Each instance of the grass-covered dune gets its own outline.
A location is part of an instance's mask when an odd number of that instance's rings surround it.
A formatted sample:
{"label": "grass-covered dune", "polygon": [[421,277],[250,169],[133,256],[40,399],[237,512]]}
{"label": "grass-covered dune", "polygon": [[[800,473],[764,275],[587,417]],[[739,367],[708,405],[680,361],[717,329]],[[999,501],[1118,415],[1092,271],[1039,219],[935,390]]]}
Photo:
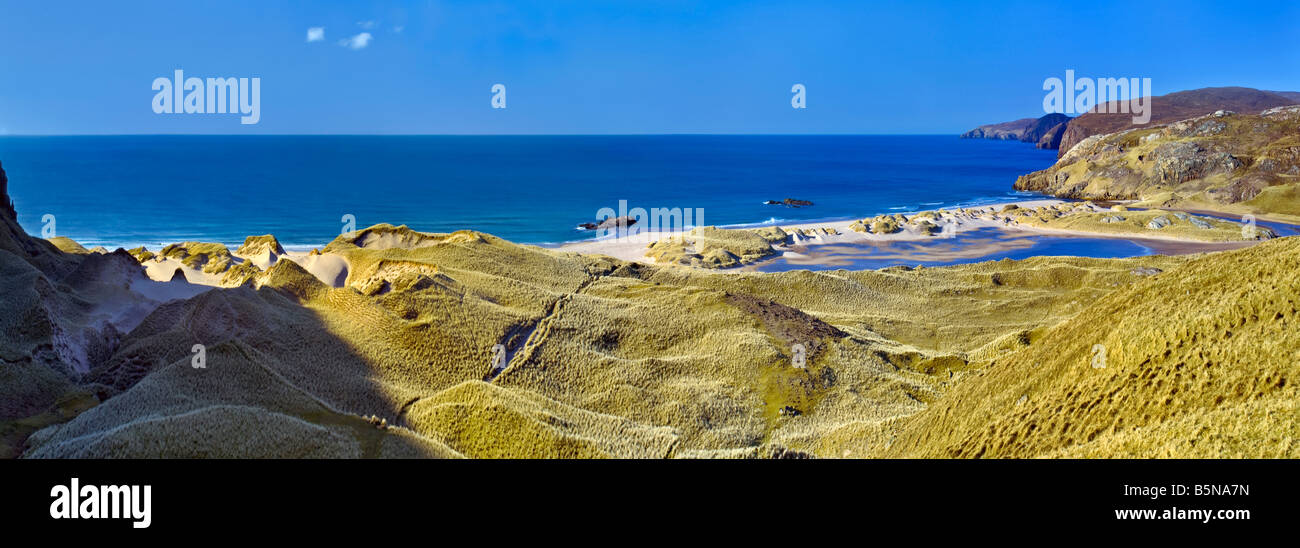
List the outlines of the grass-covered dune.
{"label": "grass-covered dune", "polygon": [[1028,346],[998,357],[956,387],[946,397],[906,421],[900,436],[883,454],[894,456],[964,457],[1300,457],[1300,412],[1296,382],[1300,375],[1300,241],[1288,237],[1246,249],[1207,256],[1107,294],[1075,316],[1045,330]]}
{"label": "grass-covered dune", "polygon": [[[945,456],[1293,456],[1294,401],[1296,270],[1300,244],[1288,237],[1239,251],[1194,256],[1105,259],[1046,257],[939,268],[752,273],[636,263],[516,244],[482,233],[427,234],[384,224],[341,236],[321,251],[347,264],[342,282],[330,285],[288,258],[248,271],[240,285],[193,290],[186,281],[152,282],[142,275],[143,254],[83,252],[30,237],[0,213],[0,437],[7,457],[598,457],[667,458]],[[701,233],[693,252],[733,245],[727,233]],[[274,241],[264,237],[231,256],[277,256]],[[1108,368],[1092,370],[1087,353],[1094,343],[1109,348]],[[196,344],[203,347],[203,368],[194,368]],[[193,258],[195,245],[170,250]],[[208,257],[227,260],[215,247]]]}

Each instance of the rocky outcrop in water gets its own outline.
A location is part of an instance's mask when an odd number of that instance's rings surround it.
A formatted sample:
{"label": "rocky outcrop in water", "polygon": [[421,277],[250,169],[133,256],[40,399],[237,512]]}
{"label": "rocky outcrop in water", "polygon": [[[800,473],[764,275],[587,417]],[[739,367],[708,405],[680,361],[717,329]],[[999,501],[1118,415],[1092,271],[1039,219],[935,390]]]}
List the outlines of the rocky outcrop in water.
{"label": "rocky outcrop in water", "polygon": [[812,201],[791,198],[787,198],[781,201],[773,200],[769,200],[764,202],[765,205],[783,205],[783,206],[796,208],[806,206],[810,206],[814,205]]}
{"label": "rocky outcrop in water", "polygon": [[598,223],[587,222],[578,224],[578,228],[584,230],[610,230],[621,227],[625,228],[636,224],[637,218],[630,216],[622,217],[610,217]]}

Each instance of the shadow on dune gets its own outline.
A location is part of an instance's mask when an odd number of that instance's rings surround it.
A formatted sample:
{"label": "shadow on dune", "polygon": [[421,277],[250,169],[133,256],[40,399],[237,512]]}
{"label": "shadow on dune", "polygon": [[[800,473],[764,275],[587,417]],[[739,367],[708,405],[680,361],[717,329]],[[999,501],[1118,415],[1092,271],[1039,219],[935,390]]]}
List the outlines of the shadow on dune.
{"label": "shadow on dune", "polygon": [[[0,435],[5,455],[30,458],[257,457],[387,457],[536,456],[540,457],[665,456],[677,438],[669,427],[648,427],[623,418],[578,409],[521,387],[505,388],[483,382],[491,347],[501,341],[518,351],[527,340],[508,336],[538,322],[562,295],[588,278],[580,263],[541,258],[555,263],[504,277],[511,261],[489,246],[469,262],[497,265],[472,271],[448,269],[467,284],[440,273],[430,263],[387,256],[368,263],[363,255],[354,261],[366,267],[354,287],[330,288],[292,261],[280,261],[241,287],[205,289],[178,278],[170,282],[150,282],[136,259],[126,252],[91,253],[70,241],[61,242],[73,253],[25,234],[8,210],[0,212],[0,281],[5,288],[0,325]],[[369,235],[423,238],[403,228],[397,231],[374,230]],[[487,242],[478,236],[458,236],[456,242],[474,246]],[[555,269],[573,282],[548,279]]]}

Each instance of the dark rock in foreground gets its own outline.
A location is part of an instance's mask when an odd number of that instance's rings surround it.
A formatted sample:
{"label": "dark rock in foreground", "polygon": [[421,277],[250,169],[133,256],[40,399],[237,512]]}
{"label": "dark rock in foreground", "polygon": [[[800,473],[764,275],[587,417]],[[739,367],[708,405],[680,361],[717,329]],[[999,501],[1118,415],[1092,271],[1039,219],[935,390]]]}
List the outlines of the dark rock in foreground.
{"label": "dark rock in foreground", "polygon": [[7,186],[8,182],[7,177],[3,169],[2,164],[0,164],[0,210],[6,213],[11,217],[16,218],[16,213],[7,191]]}

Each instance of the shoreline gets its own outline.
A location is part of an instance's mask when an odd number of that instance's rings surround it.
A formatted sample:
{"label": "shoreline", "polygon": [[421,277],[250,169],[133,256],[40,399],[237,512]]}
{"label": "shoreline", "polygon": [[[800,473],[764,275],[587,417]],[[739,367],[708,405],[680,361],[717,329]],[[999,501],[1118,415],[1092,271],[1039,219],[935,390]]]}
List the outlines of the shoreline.
{"label": "shoreline", "polygon": [[[905,230],[899,233],[886,235],[857,233],[847,228],[862,217],[820,221],[816,220],[787,223],[764,223],[717,225],[720,229],[744,229],[778,227],[786,231],[831,228],[837,231],[838,235],[821,235],[812,238],[817,244],[844,243],[846,239],[886,241],[925,240],[933,237]],[[618,259],[653,264],[644,254],[645,248],[651,243],[681,233],[659,231],[655,232],[641,232],[623,239],[596,239],[564,243],[556,246],[538,246],[557,251],[607,255]],[[1071,200],[1044,197],[1024,200],[999,202],[968,206],[956,206],[949,208],[939,208],[928,211],[951,211],[960,209],[1001,208],[1011,204],[1035,207],[1071,202]],[[904,211],[899,210],[888,214],[912,215],[926,210]]]}
{"label": "shoreline", "polygon": [[[891,208],[877,215],[912,215],[925,211],[953,211],[961,209],[1001,208],[1010,205],[1034,207],[1064,203],[1082,203],[1090,200],[1066,199],[1033,193],[1021,199],[987,202],[973,202],[929,209]],[[765,221],[737,223],[721,225],[706,225],[728,230],[773,227],[800,229],[831,227],[839,230],[865,217],[835,217],[782,221],[772,217]],[[119,247],[127,251],[141,247],[154,251],[173,244],[187,242],[218,243],[232,250],[240,246],[242,241],[219,242],[197,237],[186,237],[167,242],[139,241],[125,243],[78,239],[65,235],[90,250],[100,246],[110,252]],[[618,248],[617,242],[592,237],[571,240],[536,242],[505,239],[520,245],[529,245],[557,251],[598,252],[590,250],[607,247]],[[1077,233],[1111,238],[1186,241],[1182,238],[1136,233],[1127,236],[1114,233],[1097,233],[1044,228],[1039,229],[1047,232],[1064,235]],[[288,253],[303,254],[322,249],[333,239],[317,243],[280,243]],[[1237,213],[1199,208],[1168,210],[1208,216],[1231,221],[1242,216]],[[1129,205],[1133,211],[1165,209],[1150,207],[1132,207],[1138,200],[1091,200],[1097,205]],[[1265,215],[1254,215],[1259,221],[1289,227],[1300,233],[1300,224]],[[642,242],[646,244],[675,233],[656,232],[637,234],[650,234],[653,238]],[[893,239],[924,239],[924,236],[901,238],[891,234]],[[475,231],[496,234],[472,228],[466,228]]]}
{"label": "shoreline", "polygon": [[[751,228],[778,227],[788,232],[830,228],[839,234],[821,234],[810,237],[794,236],[795,240],[791,245],[774,246],[778,254],[737,268],[749,270],[787,257],[797,259],[804,265],[820,263],[815,256],[822,246],[927,242],[935,242],[937,237],[907,229],[891,234],[861,233],[848,229],[857,219],[819,222],[799,222],[784,224],[732,225],[718,228]],[[1149,250],[1151,254],[1172,255],[1229,250],[1254,245],[1257,241],[1212,242],[1154,233],[1117,233],[1005,224],[981,219],[970,219],[962,222],[956,230],[957,234],[991,228],[1010,234],[1064,238],[1090,238],[1127,241]],[[559,251],[612,256],[617,259],[656,265],[653,258],[644,256],[649,243],[681,233],[654,232],[641,233],[622,239],[606,239],[567,243],[554,248]],[[931,211],[956,211],[964,209],[1000,209],[1012,204],[1024,208],[1051,207],[1067,203],[1083,203],[1087,201],[1045,197],[964,207],[939,208]],[[952,253],[947,256],[978,260],[981,256],[991,255],[995,250],[987,248],[983,254]],[[920,252],[915,258],[924,262],[928,255]],[[1208,215],[1225,215],[1221,212],[1202,212]],[[921,211],[900,212],[905,215],[913,215]],[[1110,201],[1120,206],[1131,202]]]}
{"label": "shoreline", "polygon": [[[776,227],[789,234],[789,241],[772,245],[773,254],[751,262],[719,269],[723,271],[756,271],[783,262],[789,270],[851,263],[863,259],[893,260],[901,264],[951,261],[955,264],[996,259],[997,254],[1034,247],[1036,237],[1059,239],[1098,239],[1129,242],[1144,250],[1146,255],[1177,255],[1232,250],[1253,245],[1259,241],[1208,241],[1156,233],[1124,232],[1104,232],[1026,225],[994,212],[1013,205],[1023,210],[1058,207],[1063,204],[1083,204],[1087,201],[1042,197],[919,211],[899,211],[893,214],[913,216],[924,211],[959,213],[950,239],[920,231],[914,226],[905,226],[893,233],[858,232],[849,227],[861,220],[856,218],[785,223],[759,223],[724,225],[719,229],[744,230]],[[654,265],[658,262],[645,254],[653,243],[682,234],[678,232],[643,232],[626,237],[583,240],[556,244],[517,244],[566,253],[607,256],[626,261]],[[282,251],[271,257],[271,263],[283,258],[296,262],[331,287],[341,287],[351,268],[342,257],[332,253],[319,253],[328,243],[319,245],[281,244]],[[198,269],[184,266],[174,259],[162,259],[145,264],[148,277],[155,281],[168,281],[177,268],[184,272],[188,282],[211,287],[222,287],[222,273],[210,274]],[[264,271],[271,266],[265,259],[242,256],[235,251],[240,245],[221,244],[230,250],[237,264],[248,260]],[[1111,211],[1094,203],[1091,209],[1094,213]],[[1094,256],[1081,253],[1065,253],[1060,256]],[[1106,203],[1122,205],[1129,202],[1111,201]],[[987,216],[969,215],[978,210]],[[860,266],[854,269],[873,269],[878,267]]]}
{"label": "shoreline", "polygon": [[[84,240],[68,235],[60,235],[70,238],[88,249],[102,247],[111,252],[119,247],[125,250],[129,250],[141,247],[154,251],[173,244],[187,242],[218,243],[232,250],[240,246],[244,241],[215,241],[199,237],[185,237],[166,242],[152,241],[136,241],[127,243],[98,241],[91,239]],[[771,226],[801,226],[806,225],[825,226],[829,223],[851,223],[861,217],[831,217],[783,222],[779,221],[773,222],[777,218],[773,217],[764,221],[736,223],[715,226],[725,229],[740,229],[759,228]],[[502,238],[519,245],[529,245],[553,250],[566,251],[562,248],[574,245],[596,243],[600,241],[593,237],[559,241],[520,241]],[[281,243],[282,248],[291,253],[308,253],[315,249],[323,249],[332,239],[317,243]],[[1026,200],[1011,200],[991,202],[972,202],[938,209],[997,207],[1012,203],[1022,203]],[[926,209],[890,208],[884,214],[913,214]],[[1040,196],[1036,194],[1026,193],[1028,201],[1046,200],[1061,201],[1074,201]],[[500,237],[494,233],[474,228],[461,228],[465,230],[472,230]],[[34,227],[39,234],[39,227]],[[945,202],[934,202],[939,205]],[[595,230],[587,231],[594,234]]]}

